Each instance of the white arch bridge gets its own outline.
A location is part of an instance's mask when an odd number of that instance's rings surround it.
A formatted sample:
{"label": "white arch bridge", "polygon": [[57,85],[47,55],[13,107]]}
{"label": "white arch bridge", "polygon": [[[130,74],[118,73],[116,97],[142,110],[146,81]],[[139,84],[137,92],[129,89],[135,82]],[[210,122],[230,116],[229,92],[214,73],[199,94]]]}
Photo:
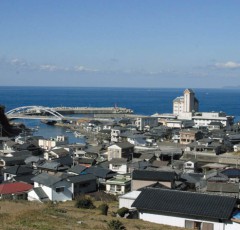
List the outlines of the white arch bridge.
{"label": "white arch bridge", "polygon": [[22,106],[24,107],[19,107],[11,110],[7,112],[6,112],[5,116],[6,115],[8,119],[34,119],[51,120],[55,121],[66,120],[66,118],[61,114],[53,109],[48,107],[38,106]]}

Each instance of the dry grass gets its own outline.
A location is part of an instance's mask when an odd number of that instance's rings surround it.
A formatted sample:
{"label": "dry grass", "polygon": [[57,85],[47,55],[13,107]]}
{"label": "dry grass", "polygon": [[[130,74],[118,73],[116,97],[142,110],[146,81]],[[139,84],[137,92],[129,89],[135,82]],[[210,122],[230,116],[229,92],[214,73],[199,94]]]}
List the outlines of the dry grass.
{"label": "dry grass", "polygon": [[[90,210],[86,209],[78,209],[74,207],[74,202],[69,202],[59,203],[55,205],[51,203],[43,204],[33,202],[23,201],[0,201],[0,229],[9,230],[43,230],[62,229],[66,230],[83,229],[93,229],[95,230],[100,229],[107,230],[107,223],[111,220],[117,218],[111,215],[116,212],[118,208],[117,202],[112,202],[108,203],[109,209],[108,216],[100,215],[99,209],[94,209]],[[142,229],[157,230],[174,230],[181,229],[183,228],[178,228],[160,225],[147,222],[140,220],[132,219],[128,219],[118,218],[121,221],[128,230],[138,230]],[[97,201],[93,203],[97,207],[103,202]]]}

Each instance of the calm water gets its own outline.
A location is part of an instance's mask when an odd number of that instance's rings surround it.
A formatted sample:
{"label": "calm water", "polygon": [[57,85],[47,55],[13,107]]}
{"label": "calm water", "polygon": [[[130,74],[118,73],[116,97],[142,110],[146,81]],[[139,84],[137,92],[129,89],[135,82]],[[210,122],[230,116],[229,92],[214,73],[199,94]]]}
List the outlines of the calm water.
{"label": "calm water", "polygon": [[[6,111],[17,107],[31,105],[37,105],[53,107],[58,106],[66,106],[111,107],[118,106],[133,109],[136,114],[151,115],[157,112],[160,113],[172,113],[172,101],[178,96],[184,95],[183,94],[184,89],[162,89],[140,88],[91,88],[57,87],[0,87],[0,104],[5,105]],[[236,117],[235,121],[240,119],[240,90],[234,89],[194,89],[195,94],[200,103],[200,111],[223,111]],[[47,136],[45,137],[55,136],[55,134],[66,134],[65,129],[59,128],[53,128],[42,124],[38,121],[23,121],[33,127],[37,125],[42,127],[37,134]]]}

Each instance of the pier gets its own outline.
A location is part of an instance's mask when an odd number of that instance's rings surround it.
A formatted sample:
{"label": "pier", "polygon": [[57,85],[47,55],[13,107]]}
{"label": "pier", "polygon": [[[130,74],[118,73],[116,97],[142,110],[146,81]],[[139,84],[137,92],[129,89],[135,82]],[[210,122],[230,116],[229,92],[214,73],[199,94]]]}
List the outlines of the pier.
{"label": "pier", "polygon": [[115,107],[53,107],[51,109],[63,115],[68,114],[133,114],[133,110],[127,108]]}

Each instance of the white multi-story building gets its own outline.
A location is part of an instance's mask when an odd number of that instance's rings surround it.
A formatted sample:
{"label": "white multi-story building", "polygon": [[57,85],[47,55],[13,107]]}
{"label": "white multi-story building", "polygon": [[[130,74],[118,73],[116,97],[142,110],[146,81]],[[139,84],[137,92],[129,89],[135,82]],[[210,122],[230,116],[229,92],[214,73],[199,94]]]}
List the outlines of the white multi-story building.
{"label": "white multi-story building", "polygon": [[190,113],[198,111],[199,102],[198,101],[195,96],[195,94],[192,89],[187,89],[184,91],[184,95],[179,97],[175,98],[173,102],[173,114],[179,115],[183,113]]}

